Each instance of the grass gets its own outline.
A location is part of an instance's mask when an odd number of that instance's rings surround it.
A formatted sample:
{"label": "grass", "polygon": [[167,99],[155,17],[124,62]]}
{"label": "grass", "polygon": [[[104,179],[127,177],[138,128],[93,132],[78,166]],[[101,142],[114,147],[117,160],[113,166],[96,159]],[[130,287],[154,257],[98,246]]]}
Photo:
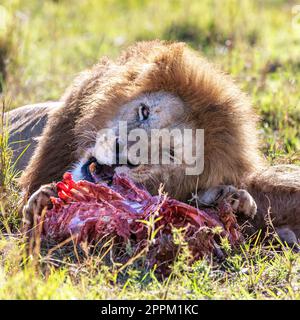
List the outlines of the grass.
{"label": "grass", "polygon": [[[57,100],[73,78],[75,74],[92,65],[101,55],[116,56],[122,48],[137,40],[158,38],[185,41],[234,76],[241,88],[248,92],[261,119],[260,126],[262,151],[271,163],[300,163],[300,102],[299,97],[300,75],[300,26],[292,9],[297,3],[293,1],[208,0],[202,1],[161,1],[158,9],[156,1],[129,0],[125,1],[109,0],[66,1],[2,0],[0,9],[0,90],[7,109],[30,103],[48,100]],[[1,162],[0,188],[0,299],[174,299],[300,299],[300,256],[283,246],[261,241],[261,234],[253,237],[237,250],[233,250],[224,244],[229,253],[227,258],[221,265],[205,259],[189,266],[185,263],[190,255],[184,244],[168,278],[159,280],[154,270],[143,270],[134,263],[118,273],[118,266],[105,264],[102,257],[91,253],[91,248],[78,252],[72,247],[65,246],[50,252],[36,243],[28,253],[24,238],[19,231],[20,219],[17,213],[20,193],[16,185],[17,174],[14,169],[7,141],[8,137],[5,130],[0,131]]]}

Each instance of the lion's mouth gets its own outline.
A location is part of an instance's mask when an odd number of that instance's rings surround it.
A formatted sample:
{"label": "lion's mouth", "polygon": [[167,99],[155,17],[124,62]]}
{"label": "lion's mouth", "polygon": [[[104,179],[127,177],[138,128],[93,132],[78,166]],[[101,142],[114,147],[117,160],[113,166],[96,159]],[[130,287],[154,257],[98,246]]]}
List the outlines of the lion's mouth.
{"label": "lion's mouth", "polygon": [[124,167],[130,169],[136,168],[140,165],[134,165],[129,162],[126,164],[120,164],[112,165],[100,164],[95,157],[91,157],[81,168],[81,172],[84,180],[86,180],[95,183],[105,182],[108,184],[112,183],[112,180],[116,169],[122,167]]}

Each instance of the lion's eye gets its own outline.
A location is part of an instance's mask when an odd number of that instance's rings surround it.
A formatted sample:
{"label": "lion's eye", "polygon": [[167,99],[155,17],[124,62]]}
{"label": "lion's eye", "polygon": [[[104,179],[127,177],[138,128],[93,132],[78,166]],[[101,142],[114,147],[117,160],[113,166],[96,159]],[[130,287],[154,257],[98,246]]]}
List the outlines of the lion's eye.
{"label": "lion's eye", "polygon": [[143,103],[141,103],[139,107],[138,112],[139,120],[142,121],[148,119],[150,112],[149,107]]}

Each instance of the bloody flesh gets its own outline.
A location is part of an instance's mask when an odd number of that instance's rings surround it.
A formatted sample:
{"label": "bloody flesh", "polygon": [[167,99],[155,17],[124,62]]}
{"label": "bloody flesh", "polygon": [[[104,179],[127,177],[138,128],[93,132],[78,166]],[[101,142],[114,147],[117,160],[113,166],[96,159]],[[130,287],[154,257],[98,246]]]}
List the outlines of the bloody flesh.
{"label": "bloody flesh", "polygon": [[[148,265],[170,263],[175,256],[177,247],[173,240],[172,228],[184,228],[184,236],[194,260],[208,254],[221,252],[218,245],[221,237],[227,237],[230,243],[234,246],[239,243],[242,239],[233,210],[229,204],[224,202],[217,208],[198,209],[185,203],[170,198],[163,194],[152,196],[145,190],[137,185],[124,175],[115,175],[111,187],[103,183],[97,184],[86,181],[75,182],[70,173],[66,173],[62,181],[57,183],[58,197],[52,198],[53,208],[47,210],[43,220],[43,239],[51,239],[57,242],[63,241],[72,235],[77,243],[86,242],[94,244],[105,238],[114,237],[116,243],[126,251],[125,247],[129,244],[135,254],[147,246]],[[149,234],[158,230],[152,240]],[[221,232],[213,232],[217,226]],[[126,254],[129,260],[130,255]]]}

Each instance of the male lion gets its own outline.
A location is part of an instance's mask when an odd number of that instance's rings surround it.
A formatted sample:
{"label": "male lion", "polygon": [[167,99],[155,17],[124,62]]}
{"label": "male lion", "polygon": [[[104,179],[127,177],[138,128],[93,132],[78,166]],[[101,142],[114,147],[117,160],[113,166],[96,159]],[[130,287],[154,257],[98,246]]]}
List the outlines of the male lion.
{"label": "male lion", "polygon": [[[161,41],[151,41],[138,43],[124,51],[115,62],[105,58],[89,70],[79,75],[65,94],[60,103],[53,108],[39,108],[42,118],[48,117],[47,123],[30,160],[20,179],[20,185],[30,197],[25,209],[27,219],[40,211],[43,206],[50,205],[49,197],[56,192],[52,181],[60,179],[65,171],[71,170],[76,179],[91,179],[89,164],[95,162],[98,176],[108,179],[116,172],[125,171],[132,179],[145,185],[152,193],[156,193],[161,182],[170,196],[185,201],[197,193],[198,202],[213,206],[224,197],[231,198],[238,211],[248,218],[254,218],[251,222],[255,229],[265,227],[265,215],[270,212],[279,235],[290,244],[296,243],[300,233],[300,170],[296,167],[290,167],[288,171],[283,172],[281,168],[268,167],[258,150],[257,126],[257,118],[246,95],[238,89],[232,80],[182,43],[172,43]],[[104,147],[101,143],[101,129],[109,127],[115,128],[120,120],[125,120],[131,129],[142,128],[149,133],[151,129],[204,129],[204,168],[201,174],[185,175],[186,163],[154,164],[133,165],[129,160],[122,164],[111,164],[103,154]],[[36,124],[37,119],[31,119],[31,114],[27,112],[26,116],[21,116],[22,121],[28,125]],[[118,157],[122,154],[122,141],[116,141]],[[15,118],[20,111],[16,110],[11,115],[11,119]],[[39,134],[38,129],[31,137]]]}

